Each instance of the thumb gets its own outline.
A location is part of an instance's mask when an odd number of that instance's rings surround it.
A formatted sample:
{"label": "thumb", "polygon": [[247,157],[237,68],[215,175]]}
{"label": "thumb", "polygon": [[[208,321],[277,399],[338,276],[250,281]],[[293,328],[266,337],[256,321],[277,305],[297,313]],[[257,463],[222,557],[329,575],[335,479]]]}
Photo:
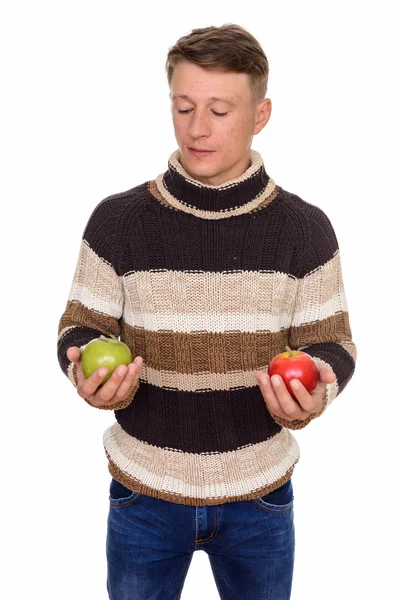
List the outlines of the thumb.
{"label": "thumb", "polygon": [[75,363],[79,362],[81,353],[80,349],[77,347],[71,347],[67,349],[67,356],[70,361],[74,363]]}

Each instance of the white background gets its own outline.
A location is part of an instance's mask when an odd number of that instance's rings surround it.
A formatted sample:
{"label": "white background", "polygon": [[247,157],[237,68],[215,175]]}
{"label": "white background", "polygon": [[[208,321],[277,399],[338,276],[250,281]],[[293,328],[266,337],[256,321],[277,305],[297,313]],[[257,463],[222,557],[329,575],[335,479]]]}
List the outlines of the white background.
{"label": "white background", "polygon": [[[168,2],[161,5],[123,1],[77,0],[14,2],[1,13],[1,180],[2,324],[1,517],[2,573],[0,595],[8,600],[26,598],[46,600],[106,600],[105,542],[109,479],[101,434],[113,421],[113,413],[93,409],[80,399],[58,366],[56,355],[57,326],[69,293],[82,232],[95,205],[106,196],[129,189],[166,171],[168,156],[177,148],[173,132],[164,63],[170,45],[193,28],[232,22],[244,26],[261,42],[270,64],[268,96],[272,101],[272,117],[264,130],[254,138],[253,147],[261,153],[268,173],[282,187],[321,207],[329,217],[338,237],[351,325],[359,356],[354,377],[326,414],[296,435],[302,454],[294,476],[297,544],[292,600],[398,599],[398,497],[395,491],[399,459],[398,429],[400,401],[396,344],[399,338],[398,295],[398,173],[399,151],[398,35],[393,2],[311,2],[255,1],[233,8],[232,2]],[[206,553],[196,551],[183,589],[182,600],[218,597]]]}

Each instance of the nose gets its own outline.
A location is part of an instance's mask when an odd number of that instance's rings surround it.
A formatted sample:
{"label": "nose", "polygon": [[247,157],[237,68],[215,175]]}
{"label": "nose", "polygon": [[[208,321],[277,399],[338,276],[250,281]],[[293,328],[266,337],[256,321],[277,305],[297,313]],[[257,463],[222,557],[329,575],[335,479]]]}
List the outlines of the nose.
{"label": "nose", "polygon": [[210,136],[211,130],[210,118],[206,112],[194,109],[189,117],[189,127],[188,132],[193,138],[206,137]]}

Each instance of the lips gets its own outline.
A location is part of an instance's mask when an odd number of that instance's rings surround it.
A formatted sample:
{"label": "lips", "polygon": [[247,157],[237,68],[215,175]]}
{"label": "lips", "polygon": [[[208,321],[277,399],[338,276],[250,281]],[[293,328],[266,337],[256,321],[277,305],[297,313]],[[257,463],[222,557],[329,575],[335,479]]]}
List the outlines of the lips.
{"label": "lips", "polygon": [[215,151],[201,149],[195,148],[189,148],[190,153],[194,156],[205,156],[210,155]]}

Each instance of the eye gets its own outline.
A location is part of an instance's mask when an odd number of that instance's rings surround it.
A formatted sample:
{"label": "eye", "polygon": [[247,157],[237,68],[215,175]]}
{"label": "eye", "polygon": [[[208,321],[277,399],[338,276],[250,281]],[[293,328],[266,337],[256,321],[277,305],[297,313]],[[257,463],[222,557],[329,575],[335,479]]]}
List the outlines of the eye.
{"label": "eye", "polygon": [[[183,110],[177,109],[179,114],[188,114],[194,109],[189,109]],[[224,116],[228,114],[227,112],[223,113],[219,113],[215,111],[211,111],[217,116]]]}

